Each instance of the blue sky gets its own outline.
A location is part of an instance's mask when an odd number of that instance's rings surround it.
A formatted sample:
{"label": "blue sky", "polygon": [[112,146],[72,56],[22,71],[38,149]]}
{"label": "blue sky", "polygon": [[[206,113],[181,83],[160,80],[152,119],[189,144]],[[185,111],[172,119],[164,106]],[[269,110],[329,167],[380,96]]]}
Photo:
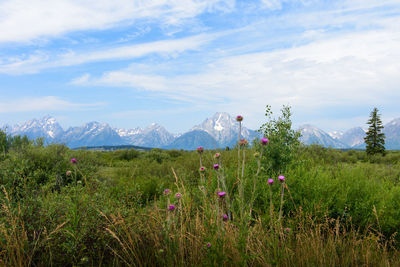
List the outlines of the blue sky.
{"label": "blue sky", "polygon": [[81,0],[77,1],[57,0],[2,0],[0,6],[0,125],[19,123],[49,114],[55,117],[63,127],[77,126],[89,121],[106,122],[115,127],[127,128],[144,127],[153,122],[161,123],[171,132],[183,132],[218,111],[225,111],[234,115],[243,114],[246,127],[257,129],[264,121],[265,105],[270,104],[277,116],[283,104],[292,105],[294,125],[309,123],[328,131],[345,130],[354,126],[364,126],[373,107],[379,107],[384,123],[400,116],[400,0],[260,0],[256,1],[224,0]]}

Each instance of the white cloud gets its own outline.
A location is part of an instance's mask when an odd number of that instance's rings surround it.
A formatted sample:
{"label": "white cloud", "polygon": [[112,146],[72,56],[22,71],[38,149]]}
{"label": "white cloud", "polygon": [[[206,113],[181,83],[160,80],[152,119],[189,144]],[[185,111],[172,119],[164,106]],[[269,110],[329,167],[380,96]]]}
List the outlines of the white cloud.
{"label": "white cloud", "polygon": [[32,97],[12,100],[4,102],[0,102],[0,113],[30,112],[37,111],[47,111],[70,110],[77,110],[98,108],[100,106],[104,105],[103,103],[85,104],[79,103],[75,103],[67,101],[55,96],[47,96],[43,97]]}
{"label": "white cloud", "polygon": [[[244,55],[223,57],[211,62],[200,71],[195,73],[169,76],[161,73],[153,72],[151,66],[144,67],[145,71],[141,71],[136,68],[108,72],[99,77],[92,77],[83,82],[89,85],[126,86],[158,93],[167,97],[192,103],[196,105],[200,103],[211,106],[216,110],[224,110],[234,113],[244,109],[254,119],[253,123],[257,125],[260,118],[256,116],[268,104],[279,107],[284,104],[289,104],[300,110],[315,111],[331,107],[351,107],[365,105],[387,104],[394,99],[399,99],[400,69],[400,29],[396,30],[390,29],[374,30],[358,33],[347,33],[328,38],[317,40],[306,45],[268,52],[250,53]],[[180,68],[170,64],[170,68]]]}
{"label": "white cloud", "polygon": [[218,34],[201,34],[179,39],[158,41],[139,44],[120,46],[112,48],[105,48],[100,50],[80,52],[70,51],[66,53],[55,55],[39,51],[27,56],[14,57],[8,58],[3,58],[0,64],[0,73],[15,74],[35,73],[45,69],[57,67],[70,66],[93,62],[114,60],[129,59],[143,57],[151,54],[155,54],[171,56],[175,56],[187,50],[196,50],[218,37]]}
{"label": "white cloud", "polygon": [[138,0],[82,0],[78,1],[64,0],[5,0],[0,2],[0,42],[25,42],[48,37],[58,36],[72,31],[91,30],[99,30],[133,23],[138,20],[145,19],[151,21],[157,21],[162,24],[171,25],[176,25],[181,24],[187,19],[191,19],[204,12],[224,11],[228,11],[234,8],[234,0],[204,0],[200,1],[190,0],[148,0],[144,1]]}
{"label": "white cloud", "polygon": [[282,9],[284,4],[292,4],[309,5],[315,2],[318,2],[315,0],[261,0],[262,7],[265,8],[272,10],[277,10]]}

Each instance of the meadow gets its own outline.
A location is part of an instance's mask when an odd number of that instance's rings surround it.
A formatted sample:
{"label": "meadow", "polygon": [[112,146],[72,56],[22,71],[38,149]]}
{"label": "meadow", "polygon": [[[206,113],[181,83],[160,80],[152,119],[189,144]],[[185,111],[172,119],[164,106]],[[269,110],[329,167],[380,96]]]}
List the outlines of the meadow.
{"label": "meadow", "polygon": [[72,150],[62,145],[43,146],[40,141],[33,142],[15,137],[0,154],[0,204],[0,266],[9,266],[400,266],[399,239],[397,232],[400,227],[400,152],[392,151],[385,156],[368,157],[364,151],[342,151],[313,146],[300,146],[290,152],[290,160],[274,157],[269,143],[256,142],[253,146],[243,143],[232,150],[211,150],[185,151],[156,149],[149,151],[123,150],[107,152]]}

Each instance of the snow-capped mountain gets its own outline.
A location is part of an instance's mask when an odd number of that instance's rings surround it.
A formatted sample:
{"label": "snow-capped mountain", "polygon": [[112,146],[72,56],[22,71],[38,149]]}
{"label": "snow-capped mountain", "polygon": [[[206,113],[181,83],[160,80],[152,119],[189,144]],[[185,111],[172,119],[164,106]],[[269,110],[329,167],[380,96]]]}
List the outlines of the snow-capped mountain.
{"label": "snow-capped mountain", "polygon": [[124,140],[119,136],[117,132],[113,129],[106,123],[92,122],[87,123],[80,127],[71,127],[65,131],[62,137],[58,141],[65,144],[70,147],[92,146],[103,145],[121,145],[125,144]]}
{"label": "snow-capped mountain", "polygon": [[[168,132],[163,126],[154,123],[143,129],[139,128],[125,129],[111,128],[107,123],[91,122],[79,127],[71,127],[65,131],[62,128],[52,116],[46,116],[40,120],[34,119],[20,125],[12,126],[5,124],[1,127],[13,135],[27,135],[31,140],[40,137],[45,138],[46,143],[62,143],[72,148],[84,146],[125,145],[133,145],[145,147],[155,147],[173,149],[194,149],[199,146],[212,149],[217,148],[222,148],[235,146],[237,142],[239,125],[235,118],[227,113],[219,112],[211,117],[206,119],[200,124],[195,126],[187,132],[182,134],[173,134]],[[331,133],[327,133],[322,130],[310,125],[304,125],[299,129],[302,135],[300,140],[306,145],[315,144],[319,144],[326,147],[339,148],[365,148],[364,138],[365,136],[365,130],[360,127],[353,128],[344,132],[337,131]],[[400,118],[393,120],[384,126],[384,132],[386,136],[386,149],[400,149]],[[261,137],[258,133],[242,126],[242,137],[248,139],[249,143],[256,137]]]}
{"label": "snow-capped mountain", "polygon": [[10,125],[6,123],[7,124],[5,124],[1,126],[0,125],[0,130],[1,130],[5,131],[10,132],[11,128],[12,129],[14,128]]}
{"label": "snow-capped mountain", "polygon": [[17,125],[13,127],[10,127],[10,131],[13,136],[17,134],[21,135],[25,135],[31,139],[35,139],[39,137],[43,137],[50,142],[56,141],[59,137],[63,135],[64,131],[60,125],[56,122],[55,118],[50,116],[46,116],[39,120],[34,119],[24,123],[21,125]]}
{"label": "snow-capped mountain", "polygon": [[339,139],[343,136],[344,132],[342,131],[335,131],[331,132],[328,132],[329,135],[334,139]]}
{"label": "snow-capped mountain", "polygon": [[173,149],[195,150],[197,147],[202,146],[206,149],[214,149],[218,148],[218,146],[217,142],[210,134],[205,131],[201,130],[193,130],[182,135],[177,138],[169,145],[165,148],[172,149]]}
{"label": "snow-capped mountain", "polygon": [[361,146],[364,142],[364,138],[366,134],[366,132],[363,128],[359,127],[354,127],[356,128],[352,128],[343,133],[343,134],[338,140],[343,143],[350,147],[357,147]]}
{"label": "snow-capped mountain", "polygon": [[128,144],[133,144],[139,146],[151,147],[158,148],[164,147],[168,145],[174,141],[176,137],[172,134],[167,131],[164,127],[155,123],[153,123],[144,129],[139,128],[129,129],[115,129],[118,135]]}
{"label": "snow-capped mountain", "polygon": [[152,124],[145,128],[146,129],[141,130],[136,134],[131,136],[130,141],[133,144],[140,146],[159,148],[164,147],[170,144],[174,141],[175,138],[174,138],[173,134],[169,133],[164,127],[158,124],[154,123],[152,123]]}
{"label": "snow-capped mountain", "polygon": [[315,144],[325,146],[323,147],[341,148],[345,148],[348,146],[341,142],[331,137],[329,134],[318,128],[308,124],[299,127],[299,129],[301,133],[300,141],[307,145]]}
{"label": "snow-capped mountain", "polygon": [[398,150],[400,149],[400,118],[398,118],[391,121],[384,126],[383,132],[384,132],[386,137],[385,142],[385,147],[388,148]]}
{"label": "snow-capped mountain", "polygon": [[[238,139],[239,128],[239,124],[235,118],[224,112],[216,112],[212,117],[205,120],[200,124],[193,127],[190,131],[199,130],[205,131],[214,138],[217,142],[218,147],[232,146],[236,144]],[[259,135],[254,131],[247,129],[246,127],[242,127],[242,138],[246,139],[250,142]]]}
{"label": "snow-capped mountain", "polygon": [[131,129],[117,128],[113,128],[114,130],[126,143],[131,144],[129,143],[134,143],[135,138],[143,132],[144,131],[140,128],[138,126],[137,128]]}

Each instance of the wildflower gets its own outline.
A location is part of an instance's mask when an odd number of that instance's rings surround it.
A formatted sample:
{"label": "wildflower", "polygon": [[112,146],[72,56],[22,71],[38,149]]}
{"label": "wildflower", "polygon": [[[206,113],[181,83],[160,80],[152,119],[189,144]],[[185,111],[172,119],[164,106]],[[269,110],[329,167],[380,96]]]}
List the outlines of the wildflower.
{"label": "wildflower", "polygon": [[164,195],[169,195],[171,191],[170,189],[165,189],[164,191]]}
{"label": "wildflower", "polygon": [[271,185],[273,184],[274,180],[271,178],[268,179],[268,184]]}
{"label": "wildflower", "polygon": [[287,228],[289,227],[285,228],[284,229],[285,233],[289,234],[291,232],[291,228]]}
{"label": "wildflower", "polygon": [[206,171],[205,170],[205,167],[203,166],[201,167],[200,167],[199,171],[202,172]]}
{"label": "wildflower", "polygon": [[206,245],[208,249],[209,248],[211,247],[211,243],[208,242]]}
{"label": "wildflower", "polygon": [[169,211],[174,211],[175,209],[175,205],[169,205],[168,208]]}
{"label": "wildflower", "polygon": [[175,196],[176,199],[180,199],[182,197],[181,193],[176,193]]}
{"label": "wildflower", "polygon": [[69,161],[73,164],[76,164],[77,163],[77,159],[75,158],[73,158]]}
{"label": "wildflower", "polygon": [[239,115],[237,116],[236,117],[236,121],[241,122],[243,120],[243,116]]}
{"label": "wildflower", "polygon": [[201,154],[202,152],[203,154],[204,148],[201,146],[197,148],[196,151]]}
{"label": "wildflower", "polygon": [[220,153],[216,153],[214,156],[214,158],[218,159],[218,157],[219,159],[221,155],[220,154]]}
{"label": "wildflower", "polygon": [[67,171],[66,172],[66,176],[71,176],[72,174],[73,173],[69,170]]}
{"label": "wildflower", "polygon": [[247,145],[248,143],[249,142],[245,139],[240,139],[239,144],[241,146]]}
{"label": "wildflower", "polygon": [[228,215],[227,214],[223,214],[222,219],[224,220],[222,221],[227,221],[228,219]]}
{"label": "wildflower", "polygon": [[223,192],[219,192],[217,193],[220,198],[224,198],[226,194],[226,192],[222,191]]}
{"label": "wildflower", "polygon": [[262,138],[261,139],[261,143],[262,145],[266,145],[269,141],[269,139],[264,137]]}
{"label": "wildflower", "polygon": [[278,178],[280,182],[284,182],[285,178],[283,175],[280,175]]}
{"label": "wildflower", "polygon": [[213,167],[216,171],[217,170],[219,169],[219,164],[214,164]]}

